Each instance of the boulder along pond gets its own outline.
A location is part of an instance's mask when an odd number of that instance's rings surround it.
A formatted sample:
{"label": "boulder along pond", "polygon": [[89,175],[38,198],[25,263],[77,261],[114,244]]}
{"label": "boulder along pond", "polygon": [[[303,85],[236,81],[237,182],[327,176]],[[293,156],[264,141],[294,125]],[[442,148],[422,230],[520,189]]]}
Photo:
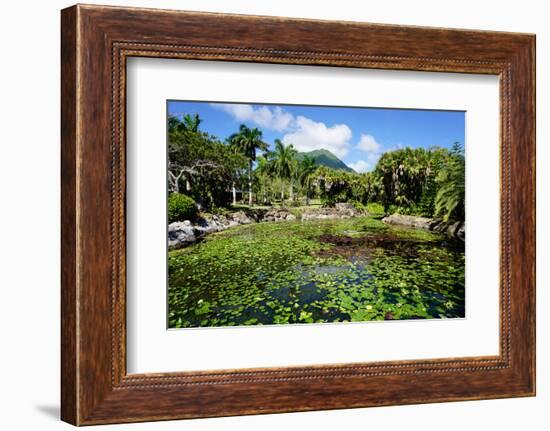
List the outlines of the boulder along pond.
{"label": "boulder along pond", "polygon": [[209,235],[202,241],[185,248],[168,252],[168,326],[172,328],[310,323],[356,322],[364,321],[445,318],[460,318],[465,316],[465,256],[463,242],[450,240],[444,235],[424,230],[389,226],[376,217],[363,216],[344,219],[268,222],[241,225]]}

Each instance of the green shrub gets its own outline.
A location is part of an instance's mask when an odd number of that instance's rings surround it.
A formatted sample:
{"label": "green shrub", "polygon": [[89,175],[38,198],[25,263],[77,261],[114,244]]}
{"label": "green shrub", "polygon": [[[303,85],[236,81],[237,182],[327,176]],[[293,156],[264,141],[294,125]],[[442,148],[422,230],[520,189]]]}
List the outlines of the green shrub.
{"label": "green shrub", "polygon": [[389,214],[393,214],[395,213],[403,215],[418,216],[428,216],[431,214],[427,214],[422,211],[419,207],[419,206],[415,204],[410,204],[412,205],[404,206],[395,206],[393,207],[393,211],[389,212]]}
{"label": "green shrub", "polygon": [[194,200],[190,197],[183,194],[175,193],[171,193],[168,198],[168,219],[170,223],[177,221],[191,220],[192,221],[196,219],[198,215],[198,209],[196,205]]}
{"label": "green shrub", "polygon": [[366,205],[366,209],[368,213],[368,214],[376,216],[377,215],[384,215],[384,207],[382,204],[375,202],[370,202]]}
{"label": "green shrub", "polygon": [[366,205],[356,200],[349,201],[349,203],[354,206],[355,209],[361,212],[367,211],[366,210]]}

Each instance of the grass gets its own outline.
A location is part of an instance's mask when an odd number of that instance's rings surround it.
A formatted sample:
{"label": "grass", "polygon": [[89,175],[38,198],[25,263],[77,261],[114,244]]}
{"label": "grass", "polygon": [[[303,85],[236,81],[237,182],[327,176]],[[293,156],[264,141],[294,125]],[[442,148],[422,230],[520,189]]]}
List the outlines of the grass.
{"label": "grass", "polygon": [[359,217],[351,219],[263,223],[240,226],[208,236],[204,241],[188,248],[170,252],[168,260],[169,276],[169,324],[170,328],[274,324],[343,322],[394,319],[452,318],[464,316],[464,251],[447,246],[441,236],[426,231],[393,228],[372,217]]}

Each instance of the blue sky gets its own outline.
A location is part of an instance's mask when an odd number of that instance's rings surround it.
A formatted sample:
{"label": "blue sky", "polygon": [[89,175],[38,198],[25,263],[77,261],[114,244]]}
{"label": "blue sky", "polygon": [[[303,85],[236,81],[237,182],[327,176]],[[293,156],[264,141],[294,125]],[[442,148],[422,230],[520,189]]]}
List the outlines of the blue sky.
{"label": "blue sky", "polygon": [[457,141],[465,145],[465,113],[461,111],[444,111],[397,109],[328,107],[318,106],[255,104],[237,103],[224,103],[168,101],[168,115],[198,114],[202,120],[200,129],[223,140],[238,130],[240,124],[245,124],[250,127],[258,127],[263,133],[264,139],[272,147],[275,139],[280,139],[285,145],[292,144],[300,151],[308,151],[324,148],[331,151],[349,166],[360,172],[372,171],[382,153],[404,147],[427,148],[434,146],[449,148]]}

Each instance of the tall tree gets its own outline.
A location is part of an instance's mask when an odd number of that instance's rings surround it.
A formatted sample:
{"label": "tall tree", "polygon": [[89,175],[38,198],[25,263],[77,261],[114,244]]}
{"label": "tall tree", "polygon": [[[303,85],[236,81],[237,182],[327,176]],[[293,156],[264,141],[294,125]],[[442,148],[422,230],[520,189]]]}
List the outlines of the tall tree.
{"label": "tall tree", "polygon": [[262,203],[265,204],[268,202],[268,195],[271,189],[271,176],[272,172],[271,153],[267,152],[262,156],[257,157],[257,167],[255,171],[255,174],[258,180],[258,191],[262,196]]}
{"label": "tall tree", "polygon": [[[297,150],[291,144],[286,146],[278,139],[274,140],[275,148],[273,152],[273,169],[276,175],[282,179],[291,181],[296,165]],[[282,204],[284,204],[284,185],[281,189],[281,196]]]}
{"label": "tall tree", "polygon": [[249,205],[252,206],[252,192],[253,177],[252,175],[253,163],[256,159],[256,154],[257,150],[267,151],[268,145],[263,139],[262,132],[256,128],[251,129],[242,123],[238,131],[240,132],[235,133],[229,137],[229,142],[243,154],[248,160],[248,171],[249,201]]}
{"label": "tall tree", "polygon": [[299,181],[305,192],[306,198],[306,205],[309,205],[310,201],[310,194],[314,179],[313,173],[316,171],[317,167],[313,158],[308,156],[304,156],[299,165],[298,173],[298,177]]}

